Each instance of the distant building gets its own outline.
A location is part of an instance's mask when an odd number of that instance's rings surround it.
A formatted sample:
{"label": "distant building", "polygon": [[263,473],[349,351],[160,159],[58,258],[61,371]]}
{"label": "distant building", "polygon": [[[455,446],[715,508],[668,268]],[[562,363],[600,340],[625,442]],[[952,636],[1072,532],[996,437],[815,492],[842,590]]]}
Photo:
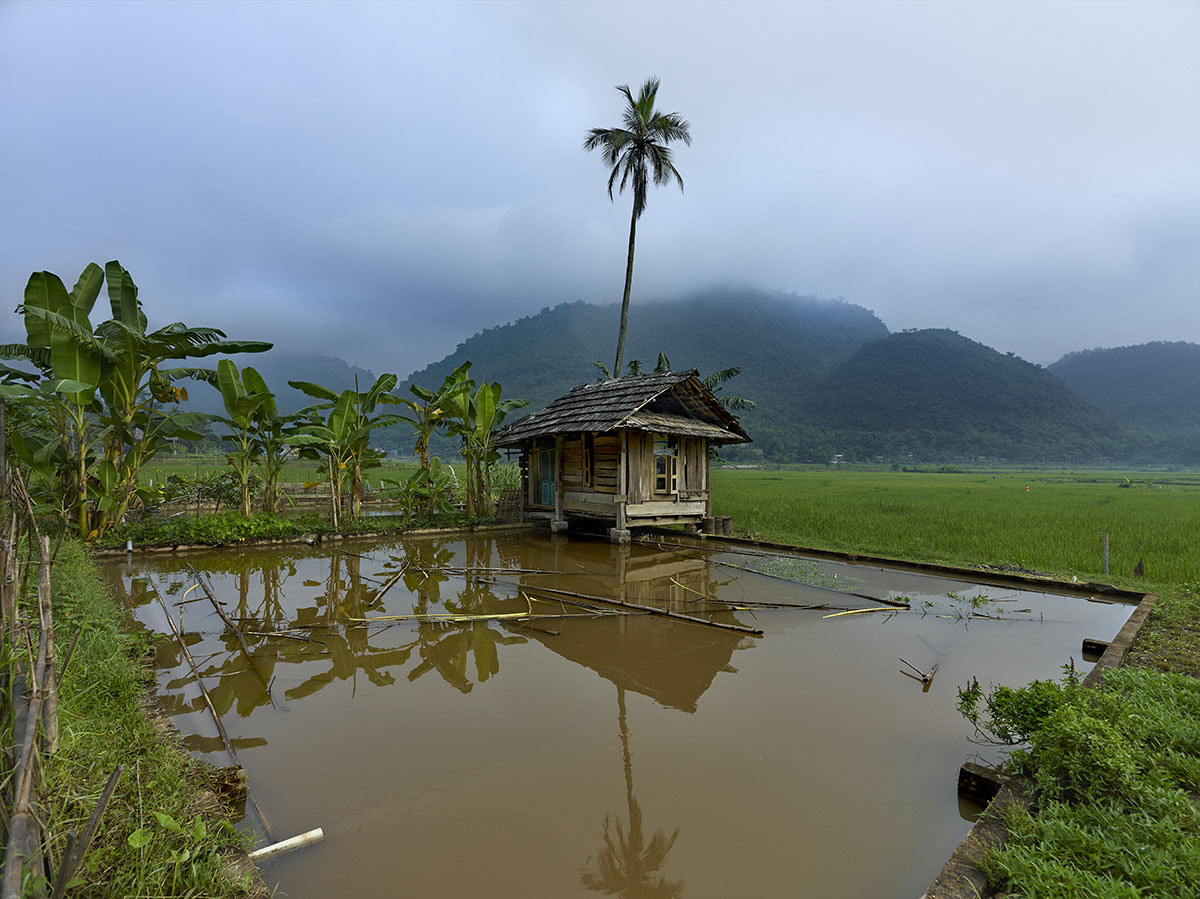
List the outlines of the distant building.
{"label": "distant building", "polygon": [[710,517],[708,446],[750,442],[750,438],[701,381],[696,370],[631,376],[576,387],[541,411],[513,422],[498,433],[496,444],[501,447],[519,448],[522,477],[522,520],[549,519],[553,530],[566,530],[568,517],[583,517],[611,523],[613,540],[628,540],[630,527],[685,523],[700,524]]}

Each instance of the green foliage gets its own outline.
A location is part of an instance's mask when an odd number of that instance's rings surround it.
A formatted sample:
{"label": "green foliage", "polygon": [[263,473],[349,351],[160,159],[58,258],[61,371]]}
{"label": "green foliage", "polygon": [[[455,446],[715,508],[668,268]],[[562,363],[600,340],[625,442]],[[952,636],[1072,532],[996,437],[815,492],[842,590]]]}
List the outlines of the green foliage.
{"label": "green foliage", "polygon": [[1072,670],[1063,683],[1037,682],[1019,691],[1001,687],[981,697],[977,684],[960,693],[960,702],[973,712],[981,698],[988,710],[982,729],[1005,740],[1028,741],[1029,750],[1013,753],[1011,766],[1030,776],[1039,793],[1040,807],[1034,813],[1015,811],[1004,820],[1010,835],[1005,847],[988,852],[983,867],[994,887],[1018,894],[1050,897],[1183,895],[1200,880],[1200,810],[1191,798],[1200,788],[1200,682],[1188,676],[1125,667],[1107,673],[1102,687],[1084,690]]}
{"label": "green foliage", "polygon": [[260,514],[246,517],[237,512],[223,512],[195,517],[183,516],[127,524],[113,531],[110,537],[100,545],[122,546],[126,540],[131,540],[135,546],[208,544],[219,545],[242,542],[248,540],[303,536],[328,530],[321,516],[310,514],[284,518],[269,514]]}
{"label": "green foliage", "polygon": [[1200,479],[1183,474],[1167,478],[1171,483],[1153,491],[1115,489],[1120,476],[1115,472],[983,471],[949,474],[843,470],[736,471],[713,469],[711,479],[715,514],[731,516],[739,532],[797,545],[921,561],[1016,567],[1090,579],[1104,579],[1102,535],[1110,534],[1111,576],[1131,576],[1139,559],[1144,557],[1146,576],[1161,582],[1200,583],[1200,559],[1190,535],[1200,533]]}
{"label": "green foliage", "polygon": [[453,473],[449,466],[444,466],[439,458],[434,457],[427,468],[419,468],[405,479],[399,479],[381,476],[381,483],[386,485],[379,498],[396,502],[405,521],[412,522],[422,515],[426,522],[432,523],[435,516],[448,514],[454,511],[452,500],[455,485]]}
{"label": "green foliage", "polygon": [[82,630],[68,673],[60,685],[59,751],[43,759],[47,802],[40,811],[55,858],[62,855],[68,829],[81,829],[114,766],[126,766],[80,874],[83,883],[71,895],[107,896],[196,895],[233,896],[241,885],[231,882],[226,856],[245,843],[225,819],[229,812],[204,791],[208,776],[176,738],[165,734],[143,713],[144,673],[136,657],[142,653],[140,638],[123,631],[124,610],[113,600],[77,541],[67,540],[58,554],[52,579],[59,646],[64,646],[77,626]]}
{"label": "green foliage", "polygon": [[[22,307],[27,343],[0,346],[0,357],[26,360],[39,368],[41,380],[33,387],[13,383],[26,376],[5,366],[1,395],[23,394],[44,408],[50,429],[24,434],[13,449],[38,482],[34,487],[47,505],[56,506],[64,519],[73,514],[80,535],[86,539],[101,535],[139,499],[139,471],[170,439],[199,436],[191,429],[205,418],[196,414],[165,414],[160,407],[185,398],[187,392],[173,386],[175,381],[212,372],[188,368],[164,368],[165,362],[222,353],[259,352],[270,348],[268,343],[227,341],[220,330],[172,323],[151,333],[131,274],[114,259],[103,268],[89,264],[70,293],[54,273],[36,271],[29,278]],[[112,317],[93,328],[90,317],[102,285],[107,285]]]}
{"label": "green foliage", "polygon": [[300,411],[298,424],[282,441],[287,445],[299,447],[301,456],[308,458],[324,457],[331,489],[331,516],[335,529],[340,523],[343,486],[348,474],[351,480],[352,500],[352,517],[357,520],[361,511],[361,490],[363,469],[378,463],[379,454],[370,451],[369,442],[371,432],[403,420],[397,415],[372,415],[379,404],[400,404],[404,402],[390,394],[397,381],[395,374],[384,374],[366,391],[348,390],[337,393],[329,388],[306,382],[290,382],[291,386],[322,401]]}
{"label": "green foliage", "polygon": [[[218,509],[221,505],[234,506],[241,499],[241,482],[238,473],[234,471],[199,473],[191,475],[173,473],[167,476],[161,487],[154,491],[157,503],[214,503]],[[251,493],[257,492],[262,482],[258,475],[251,473],[248,486]]]}

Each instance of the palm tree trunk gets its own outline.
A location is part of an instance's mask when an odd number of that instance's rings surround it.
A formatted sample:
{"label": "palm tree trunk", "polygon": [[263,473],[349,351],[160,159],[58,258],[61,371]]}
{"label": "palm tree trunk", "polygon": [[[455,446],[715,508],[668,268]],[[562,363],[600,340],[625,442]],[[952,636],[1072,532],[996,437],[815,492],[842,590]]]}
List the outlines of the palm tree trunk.
{"label": "palm tree trunk", "polygon": [[615,363],[612,372],[612,378],[619,378],[621,374],[629,308],[634,260],[637,213],[637,204],[635,199],[633,214],[631,218],[626,272]]}

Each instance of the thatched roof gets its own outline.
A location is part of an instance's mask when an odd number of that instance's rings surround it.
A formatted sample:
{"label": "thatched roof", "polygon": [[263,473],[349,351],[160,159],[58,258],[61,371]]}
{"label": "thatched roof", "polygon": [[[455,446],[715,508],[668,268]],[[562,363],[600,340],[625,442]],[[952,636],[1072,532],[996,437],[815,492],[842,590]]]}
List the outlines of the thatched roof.
{"label": "thatched roof", "polygon": [[503,428],[497,435],[497,446],[515,446],[528,439],[555,434],[589,432],[602,433],[626,429],[706,438],[711,443],[723,444],[749,442],[749,438],[734,418],[702,383],[696,370],[681,372],[665,372],[631,376],[579,386],[553,402],[543,410],[526,416]]}

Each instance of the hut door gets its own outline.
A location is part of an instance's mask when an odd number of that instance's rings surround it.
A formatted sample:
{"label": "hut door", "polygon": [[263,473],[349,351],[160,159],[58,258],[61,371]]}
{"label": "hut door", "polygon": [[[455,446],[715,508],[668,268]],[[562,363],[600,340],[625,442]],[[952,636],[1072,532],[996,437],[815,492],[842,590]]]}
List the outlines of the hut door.
{"label": "hut door", "polygon": [[539,466],[540,501],[542,505],[554,506],[556,502],[555,491],[556,482],[555,471],[555,453],[553,448],[544,449],[538,454]]}

